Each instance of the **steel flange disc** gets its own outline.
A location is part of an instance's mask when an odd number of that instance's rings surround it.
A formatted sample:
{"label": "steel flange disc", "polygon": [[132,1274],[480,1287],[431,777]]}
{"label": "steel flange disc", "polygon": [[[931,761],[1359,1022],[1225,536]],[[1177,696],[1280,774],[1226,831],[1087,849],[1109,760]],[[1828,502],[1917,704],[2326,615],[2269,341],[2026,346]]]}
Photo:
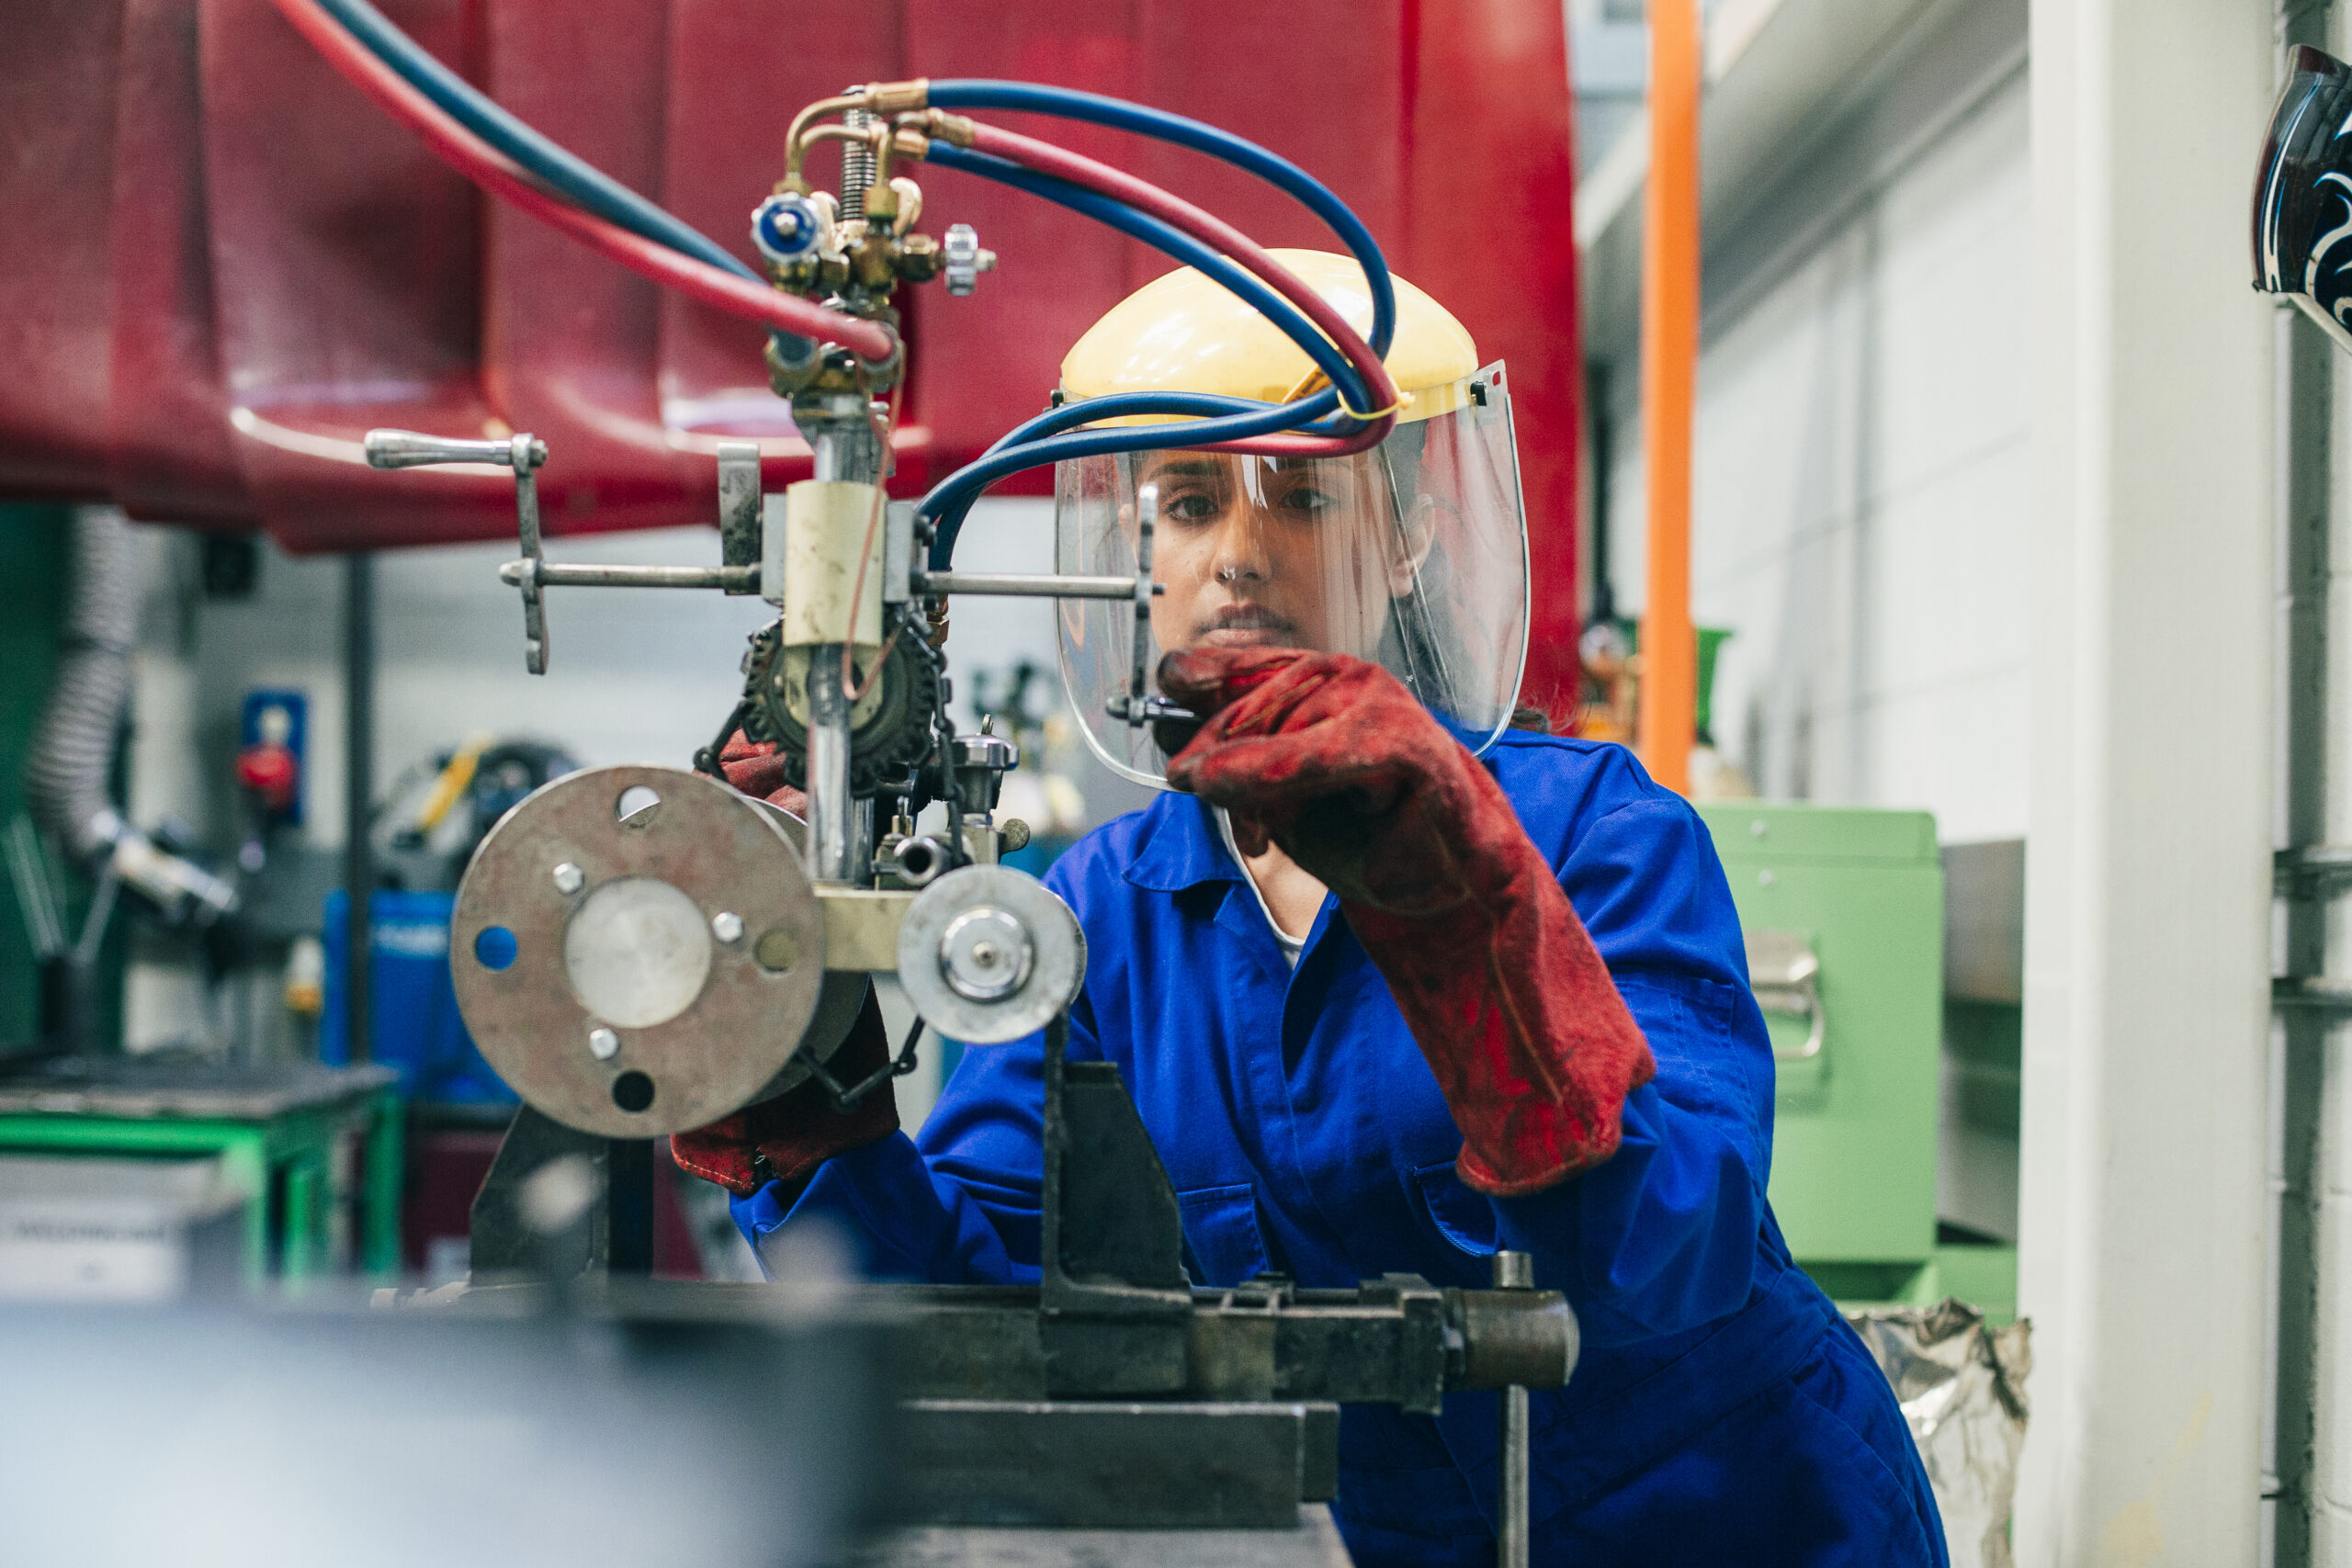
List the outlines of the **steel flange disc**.
{"label": "steel flange disc", "polygon": [[486,1060],[526,1102],[557,1121],[592,1134],[645,1138],[700,1127],[747,1104],[788,1065],[816,1013],[824,977],[823,918],[793,843],[758,804],[700,773],[633,765],[574,773],[543,786],[504,816],[477,851],[456,897],[450,958],[460,1012]]}
{"label": "steel flange disc", "polygon": [[898,952],[899,981],[922,1018],[946,1038],[972,1044],[1004,1043],[1040,1030],[1075,998],[1085,974],[1086,948],[1082,929],[1068,905],[1035,878],[1011,867],[977,863],[952,871],[924,888],[912,902],[901,926]]}

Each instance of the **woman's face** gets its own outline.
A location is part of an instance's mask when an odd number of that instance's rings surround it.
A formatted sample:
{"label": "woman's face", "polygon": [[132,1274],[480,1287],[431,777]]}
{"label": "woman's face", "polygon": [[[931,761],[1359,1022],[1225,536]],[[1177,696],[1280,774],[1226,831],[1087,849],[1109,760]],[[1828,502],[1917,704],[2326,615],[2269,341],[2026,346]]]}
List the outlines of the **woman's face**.
{"label": "woman's face", "polygon": [[1333,459],[1265,457],[1174,450],[1146,454],[1136,482],[1159,487],[1154,578],[1164,588],[1153,608],[1153,631],[1162,649],[1198,646],[1268,646],[1375,656],[1396,596],[1408,592],[1427,542],[1425,527],[1400,528],[1386,475],[1374,453]]}

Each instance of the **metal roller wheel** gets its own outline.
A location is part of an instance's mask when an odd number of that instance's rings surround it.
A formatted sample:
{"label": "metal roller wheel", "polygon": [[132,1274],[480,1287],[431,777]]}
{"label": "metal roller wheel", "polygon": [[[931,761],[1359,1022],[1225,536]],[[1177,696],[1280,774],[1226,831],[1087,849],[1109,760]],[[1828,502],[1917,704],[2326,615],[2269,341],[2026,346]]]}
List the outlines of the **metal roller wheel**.
{"label": "metal roller wheel", "polygon": [[1075,999],[1087,962],[1084,934],[1069,907],[1035,878],[1012,867],[975,863],[946,874],[916,896],[901,926],[898,953],[899,981],[923,1019],[944,1036],[971,1044],[1004,1043],[1041,1029]]}

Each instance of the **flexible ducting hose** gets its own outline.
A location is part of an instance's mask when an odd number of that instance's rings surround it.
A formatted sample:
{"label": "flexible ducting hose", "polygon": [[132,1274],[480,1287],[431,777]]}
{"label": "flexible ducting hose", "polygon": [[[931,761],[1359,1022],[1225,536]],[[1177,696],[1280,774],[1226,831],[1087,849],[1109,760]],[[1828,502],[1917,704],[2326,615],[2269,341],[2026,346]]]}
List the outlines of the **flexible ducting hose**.
{"label": "flexible ducting hose", "polygon": [[96,507],[81,509],[74,524],[70,594],[54,682],[29,760],[26,786],[28,806],[38,825],[58,837],[77,862],[89,862],[113,847],[116,815],[107,790],[118,733],[131,691],[130,650],[136,637],[139,601],[136,544],[129,525],[119,512]]}
{"label": "flexible ducting hose", "polygon": [[167,919],[207,923],[236,908],[235,888],[187,860],[161,850],[115,809],[107,790],[116,741],[131,694],[130,653],[136,637],[141,587],[135,538],[123,514],[111,509],[84,508],[75,515],[70,596],[56,675],[28,766],[27,802],[37,823],[59,838],[77,863],[93,866],[104,860],[125,883],[150,899]]}

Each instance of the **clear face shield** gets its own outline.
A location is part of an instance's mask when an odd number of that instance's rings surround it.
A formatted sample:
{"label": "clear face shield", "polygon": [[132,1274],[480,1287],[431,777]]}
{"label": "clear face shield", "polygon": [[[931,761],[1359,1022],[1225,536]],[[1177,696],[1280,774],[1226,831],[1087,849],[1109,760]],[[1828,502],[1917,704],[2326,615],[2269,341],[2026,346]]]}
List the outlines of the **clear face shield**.
{"label": "clear face shield", "polygon": [[[1352,655],[1383,665],[1474,750],[1483,750],[1509,722],[1518,695],[1529,622],[1526,533],[1508,397],[1498,363],[1457,382],[1416,394],[1429,416],[1399,423],[1378,448],[1340,459],[1274,458],[1170,448],[1063,462],[1057,468],[1057,570],[1069,574],[1134,576],[1137,556],[1137,492],[1155,485],[1159,498],[1153,548],[1154,603],[1145,669],[1155,671],[1162,652],[1193,646],[1281,647]],[[1164,784],[1166,760],[1149,729],[1112,717],[1105,705],[1132,681],[1136,613],[1126,601],[1065,600],[1058,612],[1060,659],[1066,687],[1090,745],[1107,767],[1139,783]]]}

